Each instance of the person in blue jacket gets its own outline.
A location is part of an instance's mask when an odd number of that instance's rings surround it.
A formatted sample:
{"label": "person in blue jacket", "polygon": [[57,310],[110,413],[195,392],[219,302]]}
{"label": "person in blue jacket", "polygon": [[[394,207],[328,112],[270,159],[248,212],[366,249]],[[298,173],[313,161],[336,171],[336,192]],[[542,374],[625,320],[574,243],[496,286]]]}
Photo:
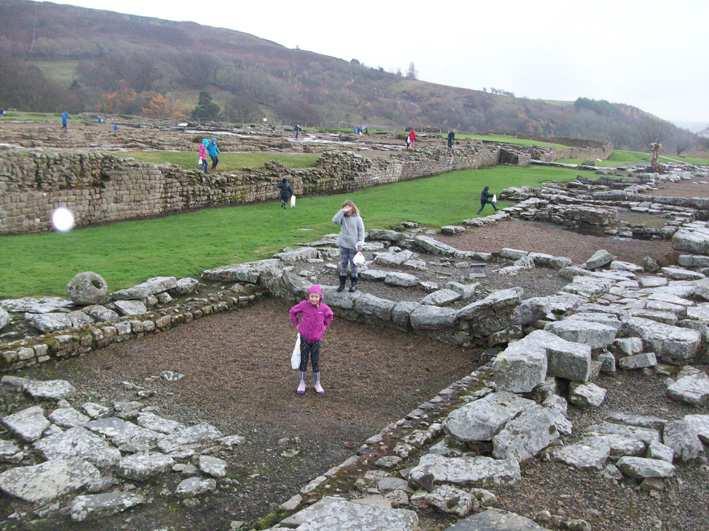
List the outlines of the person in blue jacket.
{"label": "person in blue jacket", "polygon": [[67,111],[65,111],[61,113],[61,120],[62,128],[66,130],[68,126],[69,114]]}
{"label": "person in blue jacket", "polygon": [[211,169],[215,169],[217,167],[219,160],[218,155],[219,157],[220,151],[216,142],[216,138],[211,138],[207,146],[207,150],[212,163]]}

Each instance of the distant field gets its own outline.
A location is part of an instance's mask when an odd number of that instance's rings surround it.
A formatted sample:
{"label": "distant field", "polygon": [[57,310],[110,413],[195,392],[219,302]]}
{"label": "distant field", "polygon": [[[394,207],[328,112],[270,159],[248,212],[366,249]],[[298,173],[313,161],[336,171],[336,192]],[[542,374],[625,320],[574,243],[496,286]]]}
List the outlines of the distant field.
{"label": "distant field", "polygon": [[508,186],[536,186],[545,181],[569,181],[580,175],[594,177],[594,173],[546,167],[500,166],[488,169],[456,171],[436,176],[369,188],[347,194],[299,197],[297,208],[283,210],[276,201],[223,208],[216,208],[146,220],[127,221],[75,230],[69,233],[46,233],[0,237],[0,298],[34,294],[63,294],[68,281],[79,271],[95,271],[104,276],[113,291],[157,275],[197,275],[205,268],[267,257],[282,247],[309,241],[336,230],[330,219],[347,197],[360,205],[367,228],[387,227],[405,220],[415,220],[429,226],[441,226],[475,216],[482,187],[489,184],[495,193]]}
{"label": "distant field", "polygon": [[54,122],[59,120],[59,113],[43,113],[19,111],[7,111],[4,118],[0,118],[0,124],[2,120],[15,120],[39,123]]}
{"label": "distant field", "polygon": [[[542,146],[556,149],[568,147],[563,145],[554,143],[535,140],[526,138],[522,138],[514,136],[497,134],[485,134],[457,132],[455,137],[459,139],[486,140],[489,141],[507,143],[525,146]],[[445,137],[448,135],[444,134],[441,136]]]}
{"label": "distant field", "polygon": [[[249,169],[263,167],[266,162],[275,161],[289,168],[302,168],[314,166],[319,158],[318,154],[286,154],[262,152],[225,152],[220,154],[219,159],[218,171],[233,171],[241,169]],[[193,152],[155,151],[134,151],[116,154],[122,156],[132,157],[145,162],[156,164],[171,163],[186,169],[197,169],[197,149]]]}
{"label": "distant field", "polygon": [[76,77],[79,61],[33,61],[32,63],[37,66],[48,79],[58,82],[67,87],[69,87]]}
{"label": "distant field", "polygon": [[[626,150],[614,150],[608,159],[595,162],[597,166],[610,167],[643,163],[650,163],[650,154],[645,152]],[[666,156],[660,155],[660,162],[682,161],[690,164],[705,165],[709,165],[709,158],[683,155],[679,156]],[[585,159],[562,159],[557,162],[576,164],[585,162]]]}

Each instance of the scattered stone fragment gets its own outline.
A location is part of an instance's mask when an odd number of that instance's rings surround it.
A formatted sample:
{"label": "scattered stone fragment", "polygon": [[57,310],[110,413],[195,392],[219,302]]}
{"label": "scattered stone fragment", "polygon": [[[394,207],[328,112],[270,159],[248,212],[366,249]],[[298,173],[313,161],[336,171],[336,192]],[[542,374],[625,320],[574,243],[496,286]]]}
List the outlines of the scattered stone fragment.
{"label": "scattered stone fragment", "polygon": [[410,501],[413,506],[420,510],[425,510],[433,507],[442,512],[452,514],[462,518],[479,509],[479,504],[476,498],[469,493],[459,488],[447,485],[437,485],[431,492],[421,491],[416,492],[410,497]]}
{"label": "scattered stone fragment", "polygon": [[245,440],[243,436],[237,435],[229,435],[231,436],[222,437],[218,441],[221,445],[231,449],[235,446],[241,445]]}
{"label": "scattered stone fragment", "polygon": [[652,459],[637,457],[623,457],[618,460],[616,464],[621,471],[625,474],[636,479],[655,478],[666,478],[674,476],[675,468],[672,464],[662,460]]}
{"label": "scattered stone fragment", "polygon": [[674,450],[658,441],[652,441],[648,447],[647,457],[651,459],[657,459],[672,463],[674,459]]}
{"label": "scattered stone fragment", "polygon": [[612,255],[606,250],[602,249],[597,251],[582,265],[587,269],[592,270],[600,268],[611,263],[616,257]]}
{"label": "scattered stone fragment", "polygon": [[449,458],[433,454],[427,454],[421,457],[419,464],[410,471],[409,480],[430,491],[435,484],[448,483],[463,486],[483,486],[487,484],[510,484],[518,481],[521,477],[519,465],[514,459],[498,460],[483,456],[469,457]]}
{"label": "scattered stone fragment", "polygon": [[0,331],[6,326],[9,324],[10,320],[10,316],[8,312],[1,307],[0,308]]}
{"label": "scattered stone fragment", "polygon": [[552,459],[566,463],[568,465],[581,469],[588,469],[603,470],[610,453],[610,447],[603,444],[595,444],[591,446],[580,443],[575,444],[554,449],[551,454]]}
{"label": "scattered stone fragment", "polygon": [[614,340],[613,346],[621,353],[628,356],[638,354],[642,352],[643,346],[642,339],[638,337],[629,337],[627,338],[618,338]]}
{"label": "scattered stone fragment", "polygon": [[694,374],[679,378],[667,388],[667,392],[668,396],[673,399],[695,405],[700,406],[709,402],[709,376],[703,372],[699,372]]}
{"label": "scattered stone fragment", "polygon": [[681,461],[690,461],[703,458],[705,454],[703,445],[700,439],[697,431],[690,423],[685,420],[679,420],[670,422],[665,426],[663,434],[663,440],[664,444],[673,450],[676,458]]}
{"label": "scattered stone fragment", "polygon": [[585,344],[593,348],[602,348],[611,344],[615,338],[616,332],[616,328],[603,324],[579,320],[566,319],[566,320],[550,323],[546,329],[568,341]]}
{"label": "scattered stone fragment", "polygon": [[39,406],[32,406],[11,415],[2,418],[2,423],[13,433],[24,441],[31,442],[40,438],[45,430],[51,425],[44,415],[44,410]]}
{"label": "scattered stone fragment", "polygon": [[709,444],[709,415],[700,415],[685,415],[683,419],[685,421],[689,424],[692,429],[696,431],[699,437],[705,444]]}
{"label": "scattered stone fragment", "polygon": [[658,430],[607,422],[589,425],[584,432],[594,434],[614,434],[621,435],[637,439],[649,444],[653,441],[660,441],[660,436]]}
{"label": "scattered stone fragment", "polygon": [[227,463],[223,460],[215,457],[204,455],[200,455],[198,465],[201,471],[206,474],[216,478],[221,478],[226,476],[226,469]]}
{"label": "scattered stone fragment", "polygon": [[91,421],[85,425],[86,428],[107,437],[117,446],[123,451],[132,452],[142,452],[147,451],[155,447],[158,442],[162,442],[162,438],[167,436],[138,426],[130,422],[114,417],[106,417]]}
{"label": "scattered stone fragment", "polygon": [[401,457],[393,455],[384,456],[379,459],[375,462],[375,465],[381,468],[390,469],[395,467],[402,461]]}
{"label": "scattered stone fragment", "polygon": [[520,515],[498,509],[491,508],[460,521],[451,526],[446,528],[445,531],[511,531],[544,530],[541,526],[537,525],[534,521]]}
{"label": "scattered stone fragment", "polygon": [[220,431],[210,424],[205,423],[201,423],[196,425],[185,428],[172,433],[166,436],[158,442],[158,448],[164,452],[173,452],[177,450],[181,447],[197,444],[207,441],[218,439],[224,436]]}
{"label": "scattered stone fragment", "polygon": [[613,354],[607,351],[603,351],[598,355],[597,359],[601,364],[600,370],[604,373],[611,374],[616,373],[616,360]]}
{"label": "scattered stone fragment", "polygon": [[160,377],[164,380],[172,382],[177,381],[183,379],[185,375],[179,372],[169,370],[165,370],[160,373]]}
{"label": "scattered stone fragment", "polygon": [[115,491],[107,493],[77,496],[72,502],[70,512],[72,520],[80,522],[90,519],[113,515],[124,511],[141,504],[145,503],[145,498],[141,495],[137,493]]}
{"label": "scattered stone fragment", "polygon": [[25,392],[34,398],[39,399],[52,399],[57,400],[71,396],[76,390],[70,383],[64,380],[49,380],[45,381],[33,380],[29,380],[23,388]]}
{"label": "scattered stone fragment", "polygon": [[593,446],[599,444],[608,446],[610,450],[610,457],[615,458],[625,456],[641,456],[645,453],[646,447],[646,443],[638,439],[624,435],[614,434],[605,434],[603,435],[596,435],[585,438],[579,443],[588,446]]}
{"label": "scattered stone fragment", "polygon": [[112,299],[119,301],[122,299],[129,300],[136,300],[140,301],[147,298],[149,295],[153,295],[176,288],[177,282],[176,277],[154,277],[132,287],[122,290],[117,291],[112,294]]}
{"label": "scattered stone fragment", "polygon": [[12,468],[0,474],[0,491],[25,501],[33,503],[48,503],[61,496],[75,491],[100,478],[100,473],[94,466],[87,462],[75,459],[73,460],[53,460],[37,465]]}
{"label": "scattered stone fragment", "polygon": [[142,315],[147,313],[147,307],[142,301],[138,300],[116,300],[113,304],[120,314],[124,316],[135,316]]}
{"label": "scattered stone fragment", "polygon": [[3,389],[7,390],[11,390],[15,392],[19,392],[23,390],[25,384],[29,382],[29,379],[10,375],[4,375],[0,380],[0,385]]}
{"label": "scattered stone fragment", "polygon": [[631,356],[627,356],[619,359],[618,364],[620,368],[629,370],[655,367],[657,363],[655,354],[651,352],[647,352],[645,353],[638,354]]}
{"label": "scattered stone fragment", "polygon": [[590,407],[599,407],[603,402],[607,393],[606,390],[592,383],[587,383],[583,384],[572,382],[569,391],[569,402],[579,407],[589,408]]}
{"label": "scattered stone fragment", "polygon": [[498,459],[513,458],[520,463],[536,455],[542,450],[559,438],[559,432],[556,427],[555,418],[562,415],[557,411],[534,404],[506,423],[503,429],[496,434],[493,439],[493,456]]}
{"label": "scattered stone fragment", "polygon": [[632,426],[647,428],[658,430],[662,429],[667,422],[667,420],[656,416],[648,416],[629,414],[615,411],[617,412],[610,412],[607,418],[611,421]]}
{"label": "scattered stone fragment", "polygon": [[360,504],[334,497],[325,497],[314,504],[288,517],[281,522],[281,526],[298,527],[312,531],[329,531],[337,529],[349,529],[361,531],[378,531],[382,530],[413,531],[418,529],[419,520],[417,515],[414,511],[403,509],[395,509],[374,505]]}
{"label": "scattered stone fragment", "polygon": [[166,472],[171,469],[174,463],[173,459],[169,456],[158,453],[149,453],[145,454],[136,454],[125,457],[120,460],[116,468],[117,474],[128,479],[135,480],[144,480],[156,475]]}
{"label": "scattered stone fragment", "polygon": [[205,479],[198,477],[193,477],[183,480],[177,487],[176,494],[181,497],[191,497],[198,496],[202,494],[216,489],[216,482],[213,478]]}
{"label": "scattered stone fragment", "polygon": [[63,432],[46,437],[36,442],[33,446],[48,460],[61,460],[73,458],[78,458],[89,462],[99,467],[109,467],[121,460],[121,455],[118,449],[112,447],[102,438],[81,427],[74,427]]}
{"label": "scattered stone fragment", "polygon": [[119,418],[126,419],[132,419],[136,417],[144,406],[143,402],[135,401],[113,401],[113,408],[116,414]]}
{"label": "scattered stone fragment", "polygon": [[16,444],[12,441],[0,440],[0,462],[17,464],[17,463],[21,462],[24,457],[24,454]]}
{"label": "scattered stone fragment", "polygon": [[682,363],[693,358],[701,345],[701,334],[695,330],[660,323],[656,321],[637,317],[631,317],[624,324],[624,329],[633,334],[640,336],[659,357],[673,363]]}
{"label": "scattered stone fragment", "polygon": [[110,415],[111,409],[102,405],[94,403],[88,402],[82,405],[81,408],[87,415],[93,419],[101,418]]}
{"label": "scattered stone fragment", "polygon": [[151,412],[140,412],[136,420],[137,424],[145,428],[156,432],[168,434],[185,428],[184,424],[171,420],[163,418]]}

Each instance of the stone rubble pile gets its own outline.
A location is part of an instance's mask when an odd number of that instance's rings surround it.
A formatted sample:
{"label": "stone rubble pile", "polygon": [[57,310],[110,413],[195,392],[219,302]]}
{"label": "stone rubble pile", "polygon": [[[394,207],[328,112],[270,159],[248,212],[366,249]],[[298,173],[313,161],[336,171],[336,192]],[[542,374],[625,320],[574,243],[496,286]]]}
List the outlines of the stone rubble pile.
{"label": "stone rubble pile", "polygon": [[231,453],[244,439],[237,435],[226,436],[211,424],[203,423],[190,426],[157,415],[152,408],[138,402],[117,402],[110,406],[86,402],[75,407],[67,400],[76,393],[71,383],[62,380],[38,381],[4,375],[0,384],[6,390],[23,391],[30,396],[46,401],[3,417],[0,421],[16,440],[0,440],[0,461],[12,464],[0,474],[0,491],[7,495],[35,505],[49,506],[51,512],[65,510],[77,522],[117,513],[148,502],[148,496],[135,487],[135,482],[141,483],[154,479],[161,480],[174,473],[183,474],[188,471],[193,475],[180,483],[175,492],[177,498],[197,496],[216,488],[218,479],[227,477],[227,462],[215,455]]}

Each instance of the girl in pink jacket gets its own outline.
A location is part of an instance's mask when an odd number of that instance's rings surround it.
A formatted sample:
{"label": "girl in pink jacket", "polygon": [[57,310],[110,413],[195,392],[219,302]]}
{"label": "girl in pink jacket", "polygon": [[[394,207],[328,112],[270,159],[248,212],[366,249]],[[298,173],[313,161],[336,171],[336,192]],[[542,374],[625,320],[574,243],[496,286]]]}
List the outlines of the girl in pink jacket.
{"label": "girl in pink jacket", "polygon": [[200,143],[199,148],[199,155],[200,165],[202,170],[205,174],[208,173],[207,150],[207,148],[209,141],[208,139],[203,139],[202,143]]}
{"label": "girl in pink jacket", "polygon": [[296,327],[300,335],[301,360],[299,370],[299,384],[296,391],[298,395],[303,395],[307,389],[305,379],[307,371],[308,360],[310,356],[312,366],[314,390],[321,396],[325,393],[320,381],[319,360],[320,343],[333,319],[334,315],[330,307],[323,302],[322,289],[320,285],[314,284],[307,289],[308,298],[290,308],[289,313],[291,324]]}

